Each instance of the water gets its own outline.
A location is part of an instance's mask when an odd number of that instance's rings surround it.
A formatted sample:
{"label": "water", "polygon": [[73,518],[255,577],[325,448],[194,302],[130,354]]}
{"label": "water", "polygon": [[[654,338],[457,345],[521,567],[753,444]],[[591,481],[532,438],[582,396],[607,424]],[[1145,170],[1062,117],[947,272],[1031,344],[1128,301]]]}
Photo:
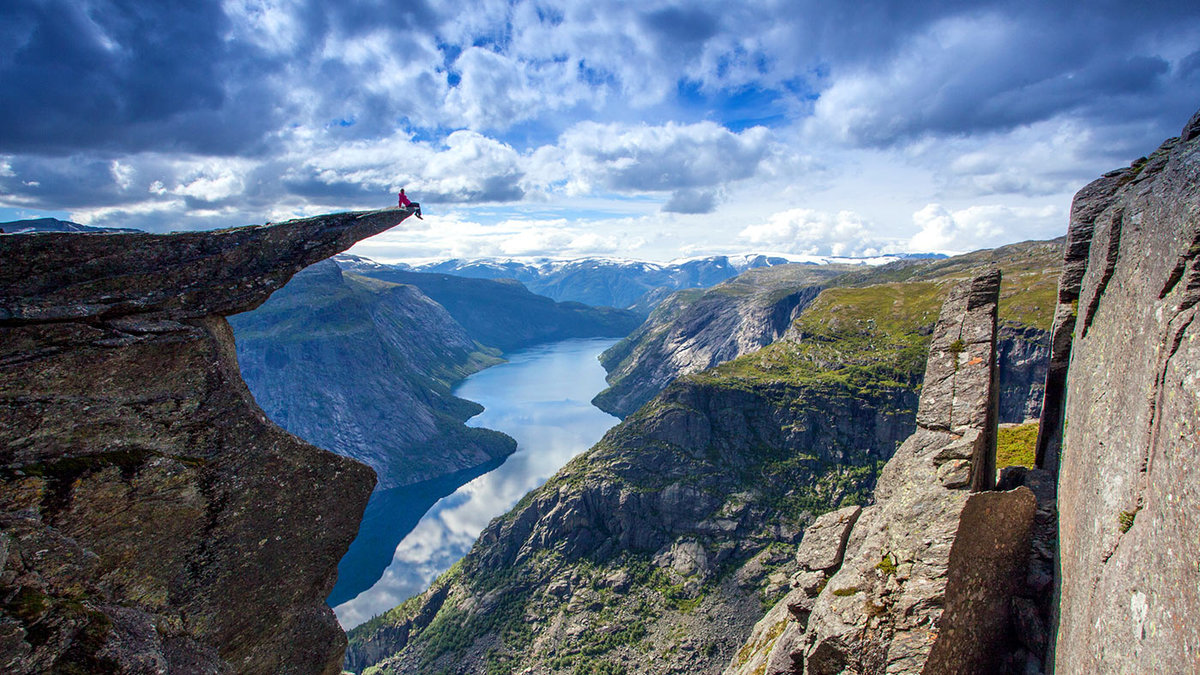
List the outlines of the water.
{"label": "water", "polygon": [[[425,590],[431,581],[466,554],[483,528],[495,517],[508,511],[521,497],[544,482],[573,457],[592,446],[618,419],[590,405],[590,399],[605,387],[604,372],[596,357],[614,343],[615,339],[574,339],[543,345],[507,355],[508,362],[471,375],[454,390],[455,395],[480,403],[486,409],[467,424],[503,431],[517,440],[518,448],[500,467],[476,478],[439,500],[396,546],[390,564],[376,583],[364,592],[334,608],[341,625],[347,630]],[[381,500],[374,510],[376,522],[387,522],[388,514]],[[393,512],[393,523],[403,533],[405,512]],[[401,494],[393,495],[395,508],[406,509]]]}

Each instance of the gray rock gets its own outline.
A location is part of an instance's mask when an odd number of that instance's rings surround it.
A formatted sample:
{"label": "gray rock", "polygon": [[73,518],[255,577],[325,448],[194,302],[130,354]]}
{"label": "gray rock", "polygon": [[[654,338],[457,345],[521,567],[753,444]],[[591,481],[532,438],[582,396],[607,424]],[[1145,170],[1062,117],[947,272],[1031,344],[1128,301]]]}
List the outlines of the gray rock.
{"label": "gray rock", "polygon": [[32,234],[0,238],[0,303],[10,317],[0,322],[0,507],[0,529],[11,546],[0,575],[0,596],[27,598],[24,604],[0,608],[0,664],[13,673],[47,672],[51,667],[76,672],[142,672],[337,673],[346,639],[324,599],[333,585],[337,563],[353,538],[374,481],[370,468],[304,443],[268,421],[240,379],[231,331],[223,315],[255,308],[299,269],[396,224],[403,216],[392,210],[324,216],[271,226],[185,234]]}
{"label": "gray rock", "polygon": [[[1043,427],[1063,432],[1058,480],[1060,601],[1054,663],[1056,672],[1196,672],[1200,634],[1200,569],[1195,563],[1196,533],[1200,531],[1200,484],[1195,461],[1199,455],[1200,323],[1196,321],[1200,291],[1200,151],[1200,113],[1189,121],[1182,138],[1169,140],[1146,159],[1118,173],[1120,184],[1089,204],[1094,229],[1079,286],[1079,318],[1074,328],[1061,419],[1045,417]],[[1072,220],[1072,231],[1087,228],[1088,222]]]}
{"label": "gray rock", "polygon": [[830,571],[840,566],[850,532],[862,511],[860,506],[855,505],[822,515],[805,529],[804,535],[796,554],[797,563],[804,569],[812,571]]}
{"label": "gray rock", "polygon": [[979,477],[981,466],[992,472],[997,407],[995,357],[996,309],[1000,277],[992,270],[954,289],[945,303],[935,331],[918,413],[918,428],[885,467],[876,490],[877,505],[864,512],[855,524],[845,561],[815,601],[798,657],[809,675],[853,673],[920,673],[983,672],[1003,658],[1010,596],[1023,581],[1036,499],[1023,487],[1009,493],[963,491],[991,487]]}

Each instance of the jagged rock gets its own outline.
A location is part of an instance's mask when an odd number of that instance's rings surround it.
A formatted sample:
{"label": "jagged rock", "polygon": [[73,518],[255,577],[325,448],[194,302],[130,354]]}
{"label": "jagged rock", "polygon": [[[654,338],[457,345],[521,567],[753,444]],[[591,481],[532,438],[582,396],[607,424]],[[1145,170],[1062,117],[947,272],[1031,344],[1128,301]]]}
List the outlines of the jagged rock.
{"label": "jagged rock", "polygon": [[1085,203],[1091,220],[1072,218],[1071,239],[1085,239],[1087,228],[1093,228],[1088,256],[1075,255],[1082,273],[1061,418],[1044,417],[1042,427],[1063,435],[1058,488],[1061,581],[1058,629],[1054,658],[1055,672],[1196,672],[1200,665],[1200,568],[1196,564],[1196,533],[1200,531],[1200,484],[1195,463],[1200,451],[1200,328],[1197,318],[1200,287],[1200,112],[1189,121],[1181,139],[1170,139],[1146,159],[1099,181],[1076,196],[1076,210]]}
{"label": "jagged rock", "polygon": [[855,505],[821,515],[806,529],[800,545],[797,550],[796,559],[801,568],[811,571],[831,571],[841,564],[849,534],[862,511],[861,506]]}
{"label": "jagged rock", "polygon": [[296,271],[394,225],[403,217],[395,211],[329,215],[272,226],[183,234],[33,234],[0,238],[0,537],[6,544],[0,584],[0,669],[11,673],[69,672],[308,673],[337,673],[346,640],[325,602],[339,559],[353,538],[374,479],[369,468],[302,442],[267,421],[240,380],[230,328],[222,316],[256,307]]}
{"label": "jagged rock", "polygon": [[[886,466],[876,489],[876,505],[864,510],[855,525],[844,562],[815,601],[799,656],[808,675],[854,673],[980,673],[1003,657],[1003,641],[1009,624],[1008,599],[1023,580],[1035,501],[1025,487],[1008,493],[986,492],[993,469],[997,401],[995,359],[996,309],[1000,278],[993,270],[955,288],[946,301],[935,329],[917,416],[918,428]],[[961,490],[971,485],[976,493]]]}

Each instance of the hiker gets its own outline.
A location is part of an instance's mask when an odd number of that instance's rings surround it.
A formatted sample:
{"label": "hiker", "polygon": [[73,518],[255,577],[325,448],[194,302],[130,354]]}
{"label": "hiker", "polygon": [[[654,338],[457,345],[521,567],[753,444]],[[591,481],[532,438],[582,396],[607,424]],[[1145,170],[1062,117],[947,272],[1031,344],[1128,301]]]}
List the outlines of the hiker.
{"label": "hiker", "polygon": [[401,188],[399,192],[398,204],[401,209],[406,207],[410,210],[414,211],[414,215],[418,218],[423,220],[421,213],[420,204],[416,202],[412,202],[405,193],[404,188]]}

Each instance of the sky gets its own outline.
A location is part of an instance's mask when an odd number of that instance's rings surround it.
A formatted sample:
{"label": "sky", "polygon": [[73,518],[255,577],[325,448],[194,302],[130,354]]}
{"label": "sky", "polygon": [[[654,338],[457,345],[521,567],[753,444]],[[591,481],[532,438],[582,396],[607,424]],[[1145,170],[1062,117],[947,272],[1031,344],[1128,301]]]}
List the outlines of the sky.
{"label": "sky", "polygon": [[767,252],[826,255],[964,251],[1064,233],[1072,194],[1092,179],[1152,151],[1200,108],[1200,2],[985,2],[905,1],[611,2],[607,0],[518,1],[242,0],[184,3],[143,0],[6,0],[0,17],[0,220],[50,216],[91,224],[169,232],[255,224],[329,212],[390,207],[403,186],[426,214],[356,246],[352,252],[385,261],[484,256],[615,257],[655,260],[722,253]]}

